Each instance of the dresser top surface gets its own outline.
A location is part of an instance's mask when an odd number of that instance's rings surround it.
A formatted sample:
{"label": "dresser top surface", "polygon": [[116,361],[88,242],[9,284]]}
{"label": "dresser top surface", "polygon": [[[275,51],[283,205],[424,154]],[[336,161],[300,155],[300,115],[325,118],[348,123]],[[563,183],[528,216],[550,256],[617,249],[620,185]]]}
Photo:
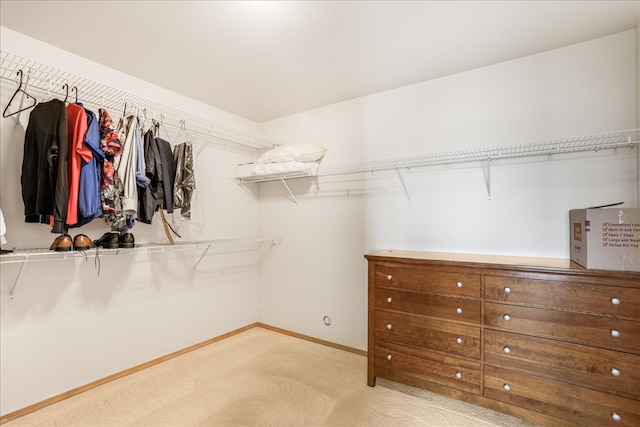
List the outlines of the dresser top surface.
{"label": "dresser top surface", "polygon": [[[420,251],[396,250],[391,249],[368,253],[364,256],[369,260],[381,260],[386,259],[390,261],[404,259],[424,261],[430,261],[480,264],[499,267],[529,267],[539,269],[566,270],[578,272],[601,271],[604,270],[589,270],[568,259],[495,255],[456,253],[434,252]],[[610,273],[626,273],[624,272],[613,271],[605,270]],[[636,272],[625,272],[636,275],[640,274]]]}

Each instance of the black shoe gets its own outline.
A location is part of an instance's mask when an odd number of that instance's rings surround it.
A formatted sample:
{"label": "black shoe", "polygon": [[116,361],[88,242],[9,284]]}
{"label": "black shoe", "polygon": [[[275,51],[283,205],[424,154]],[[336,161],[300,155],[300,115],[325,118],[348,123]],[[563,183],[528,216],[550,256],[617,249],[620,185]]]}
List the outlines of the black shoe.
{"label": "black shoe", "polygon": [[98,239],[93,241],[93,244],[97,247],[101,247],[107,249],[117,249],[119,246],[119,233],[108,232],[104,233],[102,237]]}
{"label": "black shoe", "polygon": [[120,234],[119,237],[119,247],[122,248],[134,248],[135,246],[135,241],[134,237],[132,233],[126,232],[128,233]]}

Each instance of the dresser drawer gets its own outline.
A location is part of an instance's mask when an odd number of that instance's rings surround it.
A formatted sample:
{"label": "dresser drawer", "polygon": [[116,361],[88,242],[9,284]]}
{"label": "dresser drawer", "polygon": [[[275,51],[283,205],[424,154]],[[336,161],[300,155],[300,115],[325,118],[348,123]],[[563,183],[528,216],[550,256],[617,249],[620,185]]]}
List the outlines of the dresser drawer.
{"label": "dresser drawer", "polygon": [[484,386],[483,393],[485,397],[520,406],[565,420],[587,426],[632,426],[637,427],[640,423],[640,405],[638,401],[621,397],[598,391],[592,390],[508,370],[485,365],[484,370]]}
{"label": "dresser drawer", "polygon": [[562,381],[640,400],[640,356],[636,355],[552,340],[496,331],[486,329],[484,336],[484,359],[486,363],[497,364],[510,369],[530,372],[553,379],[562,379]]}
{"label": "dresser drawer", "polygon": [[375,288],[375,307],[378,308],[394,310],[451,320],[456,320],[480,325],[481,315],[481,302],[477,300],[463,299],[438,295],[396,290],[388,288]]}
{"label": "dresser drawer", "polygon": [[414,315],[389,312],[384,310],[375,310],[374,331],[375,339],[389,342],[445,352],[457,355],[480,359],[480,328]]}
{"label": "dresser drawer", "polygon": [[531,308],[491,303],[485,303],[484,320],[485,326],[498,328],[522,334],[549,337],[555,337],[581,343],[592,344],[606,348],[628,350],[640,352],[640,322],[581,314],[569,313],[551,310]]}
{"label": "dresser drawer", "polygon": [[494,276],[485,276],[485,298],[489,300],[536,305],[570,311],[578,311],[607,316],[621,316],[640,320],[640,289],[564,282]]}
{"label": "dresser drawer", "polygon": [[428,269],[420,269],[381,265],[375,265],[375,285],[379,286],[427,292],[439,293],[479,298],[481,293],[481,276],[478,274],[435,271]]}
{"label": "dresser drawer", "polygon": [[375,348],[375,366],[384,369],[402,372],[432,382],[470,392],[480,395],[480,363],[459,359],[449,356],[387,343],[379,343]]}

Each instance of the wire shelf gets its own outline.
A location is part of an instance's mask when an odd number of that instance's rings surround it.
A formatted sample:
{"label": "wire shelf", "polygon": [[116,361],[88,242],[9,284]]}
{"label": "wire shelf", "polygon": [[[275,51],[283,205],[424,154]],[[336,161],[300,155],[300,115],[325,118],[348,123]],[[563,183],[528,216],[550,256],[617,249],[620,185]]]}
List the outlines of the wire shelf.
{"label": "wire shelf", "polygon": [[[122,255],[136,253],[154,253],[209,249],[212,250],[218,250],[218,253],[227,253],[241,251],[252,251],[267,246],[275,247],[280,243],[281,239],[275,238],[251,238],[245,239],[208,240],[193,242],[177,242],[173,245],[152,243],[146,244],[140,244],[133,248],[103,249],[99,249],[99,256],[108,255]],[[57,252],[43,248],[38,249],[19,249],[12,252],[0,255],[0,264],[19,263],[27,261],[48,261],[62,259],[84,258],[89,256],[93,256],[97,253],[98,248],[82,251]]]}
{"label": "wire shelf", "polygon": [[200,254],[193,267],[195,271],[206,255],[215,255],[234,254],[242,252],[253,252],[259,255],[251,263],[243,265],[225,266],[219,270],[223,272],[229,272],[251,270],[259,270],[283,239],[277,238],[240,238],[238,239],[226,239],[191,242],[181,242],[173,244],[140,244],[133,248],[106,249],[96,248],[85,251],[58,252],[45,249],[22,249],[0,255],[0,264],[20,264],[19,270],[9,294],[9,299],[12,301],[26,264],[33,262],[51,261],[69,259],[87,259],[91,257],[112,256],[134,254],[149,254],[182,251],[200,251]]}
{"label": "wire shelf", "polygon": [[[64,98],[66,93],[62,86],[68,85],[69,100],[78,92],[80,101],[85,105],[97,108],[107,108],[112,114],[124,111],[125,103],[127,112],[135,112],[140,116],[146,115],[148,119],[154,118],[173,130],[185,129],[197,139],[221,148],[237,149],[255,154],[279,145],[278,142],[235,128],[188,113],[173,107],[144,98],[53,67],[4,51],[0,51],[0,79],[17,83],[17,72],[21,69],[27,85],[27,91],[37,91],[41,94]],[[72,96],[72,87],[77,89]]]}
{"label": "wire shelf", "polygon": [[407,169],[459,163],[489,161],[503,159],[550,155],[576,152],[595,151],[627,147],[632,148],[640,143],[640,129],[632,129],[623,131],[553,140],[544,141],[499,147],[468,150],[401,157],[383,160],[335,165],[320,166],[317,176],[330,176],[369,173],[402,169]]}

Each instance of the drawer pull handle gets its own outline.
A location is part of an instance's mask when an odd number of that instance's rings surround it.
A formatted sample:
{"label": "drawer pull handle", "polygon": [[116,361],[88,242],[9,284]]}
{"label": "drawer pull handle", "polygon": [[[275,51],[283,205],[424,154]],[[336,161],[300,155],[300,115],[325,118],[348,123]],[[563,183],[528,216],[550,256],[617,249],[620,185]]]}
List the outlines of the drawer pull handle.
{"label": "drawer pull handle", "polygon": [[503,352],[506,354],[509,354],[511,350],[510,349],[508,346],[506,346],[503,348]]}
{"label": "drawer pull handle", "polygon": [[391,276],[390,274],[386,276],[387,280],[390,281],[392,280],[392,274]]}
{"label": "drawer pull handle", "polygon": [[393,329],[392,328],[392,326],[390,323],[386,325],[386,328],[389,330]]}
{"label": "drawer pull handle", "polygon": [[463,338],[457,337],[455,341],[456,341],[457,344],[462,344],[463,340],[461,339]]}
{"label": "drawer pull handle", "polygon": [[622,302],[621,301],[619,298],[613,297],[614,298],[610,298],[612,299],[610,300],[613,305],[618,305]]}
{"label": "drawer pull handle", "polygon": [[621,375],[621,373],[618,369],[614,368],[612,368],[610,372],[611,372],[612,375],[617,377]]}
{"label": "drawer pull handle", "polygon": [[614,412],[611,415],[612,420],[618,422],[619,422],[623,419],[622,418],[618,413]]}
{"label": "drawer pull handle", "polygon": [[391,303],[392,302],[392,298],[391,297],[387,297],[386,299],[387,303]]}
{"label": "drawer pull handle", "polygon": [[387,354],[386,358],[389,362],[390,361],[392,360],[392,356],[391,354]]}
{"label": "drawer pull handle", "polygon": [[511,319],[510,315],[506,314],[504,316],[503,314],[503,318],[505,321],[509,321]]}
{"label": "drawer pull handle", "polygon": [[510,386],[508,384],[504,384],[503,387],[504,390],[508,392],[511,390]]}
{"label": "drawer pull handle", "polygon": [[456,372],[455,377],[456,379],[460,379],[462,378],[462,374],[460,372]]}
{"label": "drawer pull handle", "polygon": [[620,332],[617,330],[614,329],[610,331],[611,336],[616,338],[619,337],[620,337]]}
{"label": "drawer pull handle", "polygon": [[511,288],[509,287],[505,287],[504,289],[504,293],[508,293],[507,294],[511,293]]}
{"label": "drawer pull handle", "polygon": [[463,283],[459,281],[456,282],[456,287],[461,288],[463,285]]}
{"label": "drawer pull handle", "polygon": [[463,311],[463,309],[459,307],[457,309],[456,307],[456,312],[457,314],[461,314]]}

